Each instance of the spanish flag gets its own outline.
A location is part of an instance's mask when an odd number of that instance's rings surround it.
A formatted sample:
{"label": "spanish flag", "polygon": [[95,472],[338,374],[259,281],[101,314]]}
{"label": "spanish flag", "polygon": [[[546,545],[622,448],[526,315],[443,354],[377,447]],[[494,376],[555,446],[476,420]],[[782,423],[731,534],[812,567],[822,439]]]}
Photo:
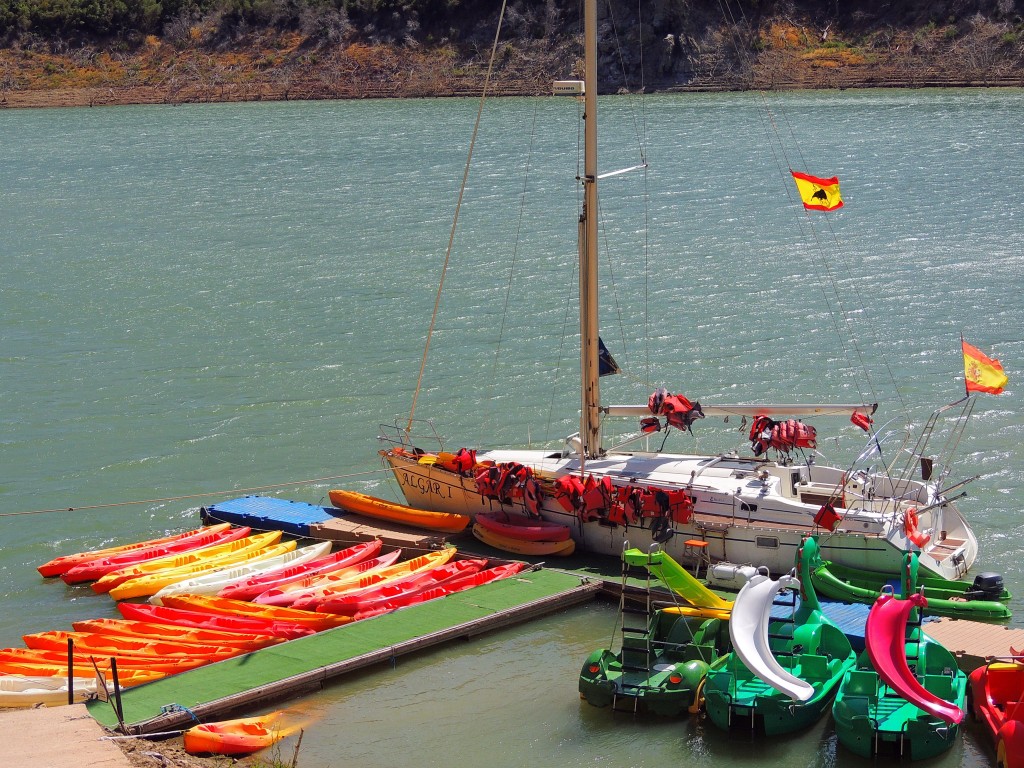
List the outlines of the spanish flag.
{"label": "spanish flag", "polygon": [[982,352],[962,339],[962,346],[964,362],[966,391],[969,393],[973,391],[987,393],[996,395],[1002,393],[1008,380],[998,359],[989,358]]}
{"label": "spanish flag", "polygon": [[838,177],[834,176],[828,179],[824,179],[794,171],[791,171],[804,206],[807,210],[815,210],[828,211],[840,208],[844,205],[840,192]]}

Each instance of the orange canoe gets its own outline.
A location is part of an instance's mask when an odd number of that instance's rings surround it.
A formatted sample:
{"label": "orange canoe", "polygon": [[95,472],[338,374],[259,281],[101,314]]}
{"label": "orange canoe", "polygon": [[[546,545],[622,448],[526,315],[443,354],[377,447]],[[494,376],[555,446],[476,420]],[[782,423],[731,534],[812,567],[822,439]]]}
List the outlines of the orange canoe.
{"label": "orange canoe", "polygon": [[139,542],[71,554],[57,557],[37,567],[38,572],[45,577],[51,577],[58,576],[74,567],[87,561],[168,543],[207,532],[209,528],[201,528],[181,533]]}
{"label": "orange canoe", "polygon": [[103,618],[72,622],[75,631],[111,635],[115,635],[142,640],[204,644],[219,647],[240,648],[246,650],[253,650],[283,642],[285,638],[276,636],[256,634],[244,635],[236,633],[210,629],[191,628],[173,625],[123,619],[114,619]]}
{"label": "orange canoe", "polygon": [[275,606],[268,606],[255,603],[211,596],[191,595],[174,595],[167,598],[164,602],[166,606],[174,608],[243,617],[256,617],[299,624],[318,631],[343,625],[351,621],[350,617],[319,613]]}
{"label": "orange canoe", "polygon": [[79,652],[100,655],[148,657],[179,657],[211,660],[219,660],[246,653],[244,649],[226,648],[210,645],[132,639],[113,635],[103,635],[92,633],[52,631],[24,635],[23,639],[27,647],[48,650],[66,650],[68,639],[73,640],[75,649]]}
{"label": "orange canoe", "polygon": [[192,755],[205,754],[238,755],[250,754],[270,746],[298,728],[285,728],[280,725],[281,712],[274,712],[262,716],[202,724],[186,730],[183,734],[185,751]]}
{"label": "orange canoe", "polygon": [[394,503],[358,492],[334,489],[329,491],[329,497],[333,506],[376,519],[381,519],[418,528],[448,533],[458,533],[463,531],[470,522],[470,517],[466,515],[416,509],[408,506]]}
{"label": "orange canoe", "polygon": [[[84,653],[76,653],[73,657],[73,666],[92,669],[93,658],[102,672],[108,671],[111,657],[116,659],[119,670],[143,670],[171,674],[188,670],[211,663],[203,659],[182,657],[174,658],[144,657],[117,655],[112,656]],[[66,649],[62,651],[42,649],[13,648],[0,650],[0,662],[49,665],[63,665],[66,671],[67,659]]]}
{"label": "orange canoe", "polygon": [[[0,662],[0,674],[17,674],[31,676],[66,676],[68,672],[66,661],[63,665],[57,664],[10,662]],[[123,687],[129,687],[165,677],[169,673],[139,670],[123,670],[119,668],[118,673],[119,684]],[[73,676],[95,678],[95,671],[91,665],[80,665],[76,664],[72,669]],[[112,684],[108,669],[100,665],[101,672],[108,676],[108,685]]]}

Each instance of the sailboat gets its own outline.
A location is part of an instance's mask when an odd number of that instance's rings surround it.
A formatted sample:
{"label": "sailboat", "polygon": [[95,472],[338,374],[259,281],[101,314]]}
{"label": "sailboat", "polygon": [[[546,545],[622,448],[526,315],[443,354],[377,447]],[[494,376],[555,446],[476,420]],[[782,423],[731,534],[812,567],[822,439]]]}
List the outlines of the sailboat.
{"label": "sailboat", "polygon": [[[906,440],[897,460],[876,468],[881,450],[878,434],[871,432],[876,403],[757,405],[702,404],[659,388],[644,405],[611,405],[602,403],[599,382],[604,349],[598,333],[598,289],[597,24],[596,0],[585,0],[584,81],[557,81],[554,93],[573,94],[584,102],[584,151],[583,196],[579,222],[580,428],[560,450],[442,450],[417,444],[421,437],[412,435],[413,419],[385,431],[381,456],[394,475],[410,507],[472,516],[479,512],[509,511],[570,525],[577,549],[619,557],[625,545],[646,548],[656,543],[677,560],[688,563],[720,561],[766,567],[775,575],[789,572],[802,539],[817,532],[824,558],[853,568],[896,574],[906,551],[916,552],[921,568],[947,579],[962,578],[977,558],[977,540],[955,503],[961,485],[946,486],[948,470],[926,451],[929,437],[941,422],[948,423],[949,409],[961,408],[954,429],[962,431],[974,405],[970,397],[934,412],[916,443]],[[603,446],[602,433],[607,419],[640,418],[640,433],[664,429],[688,430],[698,418],[735,417],[751,420],[751,454],[688,455]],[[866,431],[868,448],[848,466],[829,466],[815,462],[816,429],[803,421],[811,416],[848,419]]]}

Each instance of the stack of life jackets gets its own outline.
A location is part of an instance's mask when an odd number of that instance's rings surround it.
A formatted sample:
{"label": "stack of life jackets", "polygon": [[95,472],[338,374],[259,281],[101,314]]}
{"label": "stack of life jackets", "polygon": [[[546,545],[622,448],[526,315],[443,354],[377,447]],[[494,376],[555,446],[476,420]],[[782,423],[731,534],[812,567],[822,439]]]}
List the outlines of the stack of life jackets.
{"label": "stack of life jackets", "polygon": [[769,449],[773,448],[783,453],[788,453],[797,448],[816,448],[816,429],[795,419],[778,422],[765,415],[761,414],[754,417],[749,436],[755,456],[759,456]]}

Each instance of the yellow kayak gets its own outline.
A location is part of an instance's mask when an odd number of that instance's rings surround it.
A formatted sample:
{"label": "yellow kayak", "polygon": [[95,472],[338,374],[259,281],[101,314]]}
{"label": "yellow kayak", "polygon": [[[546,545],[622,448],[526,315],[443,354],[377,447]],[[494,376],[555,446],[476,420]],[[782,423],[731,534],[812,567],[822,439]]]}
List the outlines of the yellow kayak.
{"label": "yellow kayak", "polygon": [[106,574],[91,585],[93,590],[98,593],[108,592],[125,581],[142,576],[166,570],[181,568],[219,557],[224,554],[258,549],[275,543],[281,539],[282,531],[271,531],[263,534],[258,534],[189,552],[134,564]]}
{"label": "yellow kayak", "polygon": [[575,541],[571,538],[560,541],[531,541],[505,536],[485,528],[479,524],[473,524],[472,533],[477,539],[499,550],[522,555],[543,555],[566,556],[571,555],[575,549]]}
{"label": "yellow kayak", "polygon": [[455,513],[436,512],[416,509],[357,492],[337,489],[329,491],[329,497],[333,506],[360,514],[365,516],[399,523],[413,527],[447,533],[458,533],[464,530],[471,520],[468,516]]}
{"label": "yellow kayak", "polygon": [[181,568],[149,574],[127,580],[110,591],[110,596],[116,600],[153,595],[166,586],[220,569],[237,565],[241,563],[254,563],[288,553],[296,548],[296,540],[224,554],[219,557]]}

